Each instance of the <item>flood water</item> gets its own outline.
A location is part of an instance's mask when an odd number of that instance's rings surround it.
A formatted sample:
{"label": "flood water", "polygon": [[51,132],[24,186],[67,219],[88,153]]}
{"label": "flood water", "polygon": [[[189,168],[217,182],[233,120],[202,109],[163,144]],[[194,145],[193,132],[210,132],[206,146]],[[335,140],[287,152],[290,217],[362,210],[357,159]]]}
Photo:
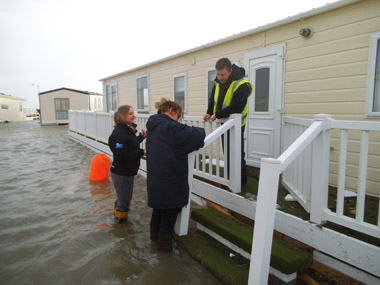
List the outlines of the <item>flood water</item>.
{"label": "flood water", "polygon": [[96,184],[90,184],[88,173],[91,160],[96,153],[82,145],[69,139],[67,126],[40,126],[37,121],[0,124],[0,284],[221,284],[203,266],[189,256],[185,250],[176,245],[173,251],[169,253],[157,252],[149,237],[149,224],[151,209],[147,207],[146,180],[141,176],[136,176],[134,192],[128,223],[119,225],[113,221],[113,203],[116,196],[111,180]]}

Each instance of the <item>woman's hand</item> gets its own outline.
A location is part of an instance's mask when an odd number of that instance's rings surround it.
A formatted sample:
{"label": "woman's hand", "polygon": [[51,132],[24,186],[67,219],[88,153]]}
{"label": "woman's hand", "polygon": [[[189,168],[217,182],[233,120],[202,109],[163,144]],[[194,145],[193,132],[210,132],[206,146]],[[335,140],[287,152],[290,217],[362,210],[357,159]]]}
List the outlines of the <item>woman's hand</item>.
{"label": "woman's hand", "polygon": [[142,137],[145,138],[147,137],[147,133],[146,130],[142,130],[141,133]]}

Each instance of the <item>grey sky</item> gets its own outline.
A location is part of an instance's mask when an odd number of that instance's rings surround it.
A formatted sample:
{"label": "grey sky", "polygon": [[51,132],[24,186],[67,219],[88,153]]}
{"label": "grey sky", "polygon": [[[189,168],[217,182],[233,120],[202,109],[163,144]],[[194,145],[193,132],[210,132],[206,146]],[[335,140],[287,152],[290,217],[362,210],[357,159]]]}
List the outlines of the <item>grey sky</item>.
{"label": "grey sky", "polygon": [[315,0],[292,0],[288,1],[276,0],[257,1],[251,0],[230,1],[226,0],[186,1],[162,0],[47,0],[0,0],[0,92],[26,99],[24,107],[39,107],[37,92],[39,87],[40,92],[63,87],[102,93],[101,78],[138,66],[229,36],[322,6],[337,1]]}

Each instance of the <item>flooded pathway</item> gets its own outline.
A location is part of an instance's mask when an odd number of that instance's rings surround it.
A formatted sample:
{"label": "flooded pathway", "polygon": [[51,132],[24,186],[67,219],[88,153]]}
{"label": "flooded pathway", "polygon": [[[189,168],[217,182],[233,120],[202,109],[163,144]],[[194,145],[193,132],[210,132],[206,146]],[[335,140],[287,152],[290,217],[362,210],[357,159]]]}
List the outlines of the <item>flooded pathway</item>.
{"label": "flooded pathway", "polygon": [[177,246],[171,253],[157,252],[149,240],[149,222],[151,209],[147,207],[146,182],[144,177],[136,176],[135,187],[128,223],[119,225],[114,223],[112,210],[115,193],[111,180],[95,184],[89,184],[88,171],[92,158],[96,153],[69,139],[67,133],[67,126],[41,126],[35,121],[18,123],[0,124],[0,284],[221,284],[204,267],[190,257],[187,252]]}

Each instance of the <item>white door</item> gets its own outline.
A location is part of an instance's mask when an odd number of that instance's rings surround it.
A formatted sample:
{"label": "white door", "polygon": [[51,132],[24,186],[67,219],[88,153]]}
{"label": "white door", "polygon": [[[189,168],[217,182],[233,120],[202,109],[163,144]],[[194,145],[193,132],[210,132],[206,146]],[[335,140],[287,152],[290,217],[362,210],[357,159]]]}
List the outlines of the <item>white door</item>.
{"label": "white door", "polygon": [[248,116],[246,128],[246,137],[245,148],[247,164],[254,167],[260,167],[260,158],[267,157],[277,158],[280,154],[281,132],[281,121],[283,106],[283,84],[285,44],[281,44],[249,52],[245,54],[245,68],[248,73],[248,78],[253,86],[253,92],[248,101]]}

